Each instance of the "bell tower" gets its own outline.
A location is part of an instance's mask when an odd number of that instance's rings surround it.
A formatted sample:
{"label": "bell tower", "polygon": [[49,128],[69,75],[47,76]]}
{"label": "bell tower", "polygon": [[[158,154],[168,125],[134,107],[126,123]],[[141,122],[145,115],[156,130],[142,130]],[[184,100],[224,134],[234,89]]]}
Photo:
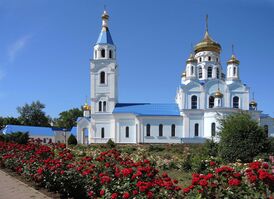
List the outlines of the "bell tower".
{"label": "bell tower", "polygon": [[97,41],[94,46],[93,57],[90,62],[91,82],[91,114],[99,113],[112,113],[113,110],[118,100],[118,84],[117,80],[118,74],[116,58],[116,47],[113,42],[108,26],[109,15],[105,9],[102,15],[102,28]]}

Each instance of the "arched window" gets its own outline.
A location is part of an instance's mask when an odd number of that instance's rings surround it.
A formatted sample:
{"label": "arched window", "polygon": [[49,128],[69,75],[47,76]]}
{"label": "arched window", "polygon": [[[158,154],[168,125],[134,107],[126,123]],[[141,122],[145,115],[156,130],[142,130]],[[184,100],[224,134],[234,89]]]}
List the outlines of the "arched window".
{"label": "arched window", "polygon": [[211,61],[211,57],[209,55],[208,60],[209,61]]}
{"label": "arched window", "polygon": [[268,125],[264,125],[264,130],[267,137],[268,137]]}
{"label": "arched window", "polygon": [[106,101],[104,101],[103,104],[103,112],[106,112]]}
{"label": "arched window", "polygon": [[175,124],[172,124],[171,129],[171,136],[174,137],[176,136],[176,128]]}
{"label": "arched window", "polygon": [[95,50],[95,60],[97,57],[97,50]]}
{"label": "arched window", "polygon": [[200,56],[199,61],[200,62],[202,62],[202,58]]}
{"label": "arched window", "polygon": [[43,142],[46,143],[46,138],[43,138]]}
{"label": "arched window", "polygon": [[239,108],[239,98],[240,97],[237,96],[233,97],[233,108]]}
{"label": "arched window", "polygon": [[210,67],[212,66],[208,67],[207,71],[208,75],[208,78],[212,78],[212,67]]}
{"label": "arched window", "polygon": [[104,138],[105,137],[105,133],[104,128],[101,128],[101,138]]}
{"label": "arched window", "polygon": [[103,102],[99,101],[99,112],[102,112],[102,103]]}
{"label": "arched window", "polygon": [[197,96],[195,95],[194,94],[191,98],[191,109],[197,109]]}
{"label": "arched window", "polygon": [[129,129],[128,125],[125,129],[125,137],[128,138],[129,136]]}
{"label": "arched window", "polygon": [[159,135],[160,137],[163,136],[163,125],[161,123],[159,126]]}
{"label": "arched window", "polygon": [[199,78],[202,78],[202,67],[199,67],[198,71],[199,73]]}
{"label": "arched window", "polygon": [[209,98],[209,108],[213,108],[214,106],[214,98],[215,97],[211,96]]}
{"label": "arched window", "polygon": [[199,136],[199,124],[197,123],[195,123],[194,128],[194,134],[196,137]]}
{"label": "arched window", "polygon": [[237,75],[236,74],[236,67],[233,67],[233,76]]}
{"label": "arched window", "polygon": [[105,72],[103,70],[100,74],[100,84],[105,84]]}
{"label": "arched window", "polygon": [[146,127],[146,136],[150,136],[150,124],[147,124]]}
{"label": "arched window", "polygon": [[211,135],[213,138],[216,134],[216,125],[217,124],[213,123],[211,125]]}
{"label": "arched window", "polygon": [[194,73],[194,68],[195,67],[191,66],[191,75],[195,74]]}
{"label": "arched window", "polygon": [[216,76],[218,80],[219,78],[219,68],[216,68]]}
{"label": "arched window", "polygon": [[105,56],[105,49],[102,49],[101,52],[101,57],[104,58]]}
{"label": "arched window", "polygon": [[112,50],[109,50],[109,57],[111,60],[112,56]]}

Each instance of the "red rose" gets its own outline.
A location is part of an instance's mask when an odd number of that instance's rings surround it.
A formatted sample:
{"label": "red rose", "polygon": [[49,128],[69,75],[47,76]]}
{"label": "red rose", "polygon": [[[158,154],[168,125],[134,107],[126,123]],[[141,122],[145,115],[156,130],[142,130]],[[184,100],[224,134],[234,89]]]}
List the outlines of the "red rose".
{"label": "red rose", "polygon": [[241,182],[240,180],[236,179],[230,179],[228,182],[229,185],[232,186],[239,186]]}
{"label": "red rose", "polygon": [[215,166],[217,164],[213,161],[210,161],[210,166]]}
{"label": "red rose", "polygon": [[100,194],[102,197],[105,193],[106,192],[102,189],[100,192]]}
{"label": "red rose", "polygon": [[42,169],[41,167],[37,169],[37,172],[40,176],[43,172],[43,167]]}
{"label": "red rose", "polygon": [[123,199],[128,199],[130,196],[131,195],[127,192],[126,191],[123,195]]}
{"label": "red rose", "polygon": [[188,188],[184,188],[183,191],[185,193],[189,193],[190,192],[190,188],[186,187]]}
{"label": "red rose", "polygon": [[116,199],[118,197],[118,193],[114,193],[111,195],[111,199]]}
{"label": "red rose", "polygon": [[133,190],[133,195],[137,195],[138,193],[138,191],[137,190]]}
{"label": "red rose", "polygon": [[209,185],[208,184],[208,182],[207,181],[203,179],[203,180],[200,181],[199,184],[204,187],[205,186]]}

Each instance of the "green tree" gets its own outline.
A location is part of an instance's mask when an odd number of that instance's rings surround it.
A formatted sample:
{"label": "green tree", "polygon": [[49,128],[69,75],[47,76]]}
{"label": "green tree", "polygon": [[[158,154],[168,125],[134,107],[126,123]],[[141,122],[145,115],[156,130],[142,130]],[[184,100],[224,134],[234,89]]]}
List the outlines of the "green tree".
{"label": "green tree", "polygon": [[78,117],[82,117],[83,115],[83,111],[81,109],[77,108],[74,108],[66,111],[64,111],[59,114],[59,118],[56,119],[55,124],[58,127],[69,129],[70,129],[77,124],[76,122]]}
{"label": "green tree", "polygon": [[21,124],[19,120],[17,118],[11,117],[0,117],[0,130],[4,128],[5,128],[6,125],[11,124],[15,125],[19,125]]}
{"label": "green tree", "polygon": [[248,162],[252,161],[254,157],[261,153],[265,151],[266,142],[267,138],[263,128],[259,126],[257,122],[251,118],[249,114],[245,112],[235,113],[220,119],[221,126],[219,136],[220,134],[219,152],[221,156],[225,161],[230,162],[234,162],[239,159],[244,162]]}
{"label": "green tree", "polygon": [[77,145],[77,140],[75,136],[71,134],[69,138],[68,139],[68,145]]}
{"label": "green tree", "polygon": [[29,105],[30,104],[25,104],[24,106],[20,107],[17,108],[17,110],[20,115],[18,118],[22,125],[39,126],[50,126],[49,119],[49,118],[45,113],[43,110],[45,107],[46,106],[39,101],[35,101],[37,102],[33,102]]}

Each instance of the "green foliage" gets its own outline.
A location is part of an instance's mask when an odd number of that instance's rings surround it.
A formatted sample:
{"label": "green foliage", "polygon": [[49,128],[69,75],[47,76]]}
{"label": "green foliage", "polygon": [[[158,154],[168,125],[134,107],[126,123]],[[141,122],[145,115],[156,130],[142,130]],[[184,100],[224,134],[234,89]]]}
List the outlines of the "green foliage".
{"label": "green foliage", "polygon": [[20,144],[27,144],[29,139],[29,134],[27,133],[19,132],[15,132],[13,133],[0,136],[3,138],[0,138],[4,140],[2,141],[10,142],[14,142]]}
{"label": "green foliage", "polygon": [[17,110],[20,115],[18,118],[20,122],[22,125],[37,126],[50,126],[49,121],[49,117],[46,116],[45,112],[43,112],[43,110],[45,107],[46,106],[39,101],[35,101],[37,102],[33,102],[29,105],[30,104],[25,104],[24,106],[20,107],[17,108]]}
{"label": "green foliage", "polygon": [[113,139],[109,139],[107,143],[107,146],[110,148],[115,148],[116,146],[116,144],[111,140]]}
{"label": "green foliage", "polygon": [[220,155],[225,161],[230,162],[234,162],[239,159],[244,162],[252,162],[253,158],[265,150],[265,143],[267,139],[263,128],[260,127],[255,120],[253,120],[249,114],[244,112],[232,114],[224,118],[220,119],[221,128],[219,133],[220,137],[219,149]]}
{"label": "green foliage", "polygon": [[209,156],[217,157],[218,153],[218,143],[216,142],[212,139],[207,139],[205,143],[203,148],[204,148],[206,154]]}
{"label": "green foliage", "polygon": [[64,111],[59,114],[59,118],[56,119],[56,123],[55,125],[59,127],[70,129],[74,126],[76,126],[76,122],[77,118],[82,116],[83,114],[82,110],[81,110],[77,108],[74,108],[66,111]]}
{"label": "green foliage", "polygon": [[164,150],[166,149],[160,145],[156,146],[158,145],[154,145],[152,144],[150,145],[149,146],[149,152],[160,152]]}
{"label": "green foliage", "polygon": [[17,118],[11,117],[0,117],[0,130],[4,128],[5,128],[6,125],[10,124],[15,125],[19,125],[21,124],[19,120]]}
{"label": "green foliage", "polygon": [[274,155],[274,137],[269,137],[268,140],[268,145],[269,143],[268,148],[268,152],[272,155]]}
{"label": "green foliage", "polygon": [[77,145],[77,140],[75,136],[71,134],[69,138],[68,139],[68,145]]}

